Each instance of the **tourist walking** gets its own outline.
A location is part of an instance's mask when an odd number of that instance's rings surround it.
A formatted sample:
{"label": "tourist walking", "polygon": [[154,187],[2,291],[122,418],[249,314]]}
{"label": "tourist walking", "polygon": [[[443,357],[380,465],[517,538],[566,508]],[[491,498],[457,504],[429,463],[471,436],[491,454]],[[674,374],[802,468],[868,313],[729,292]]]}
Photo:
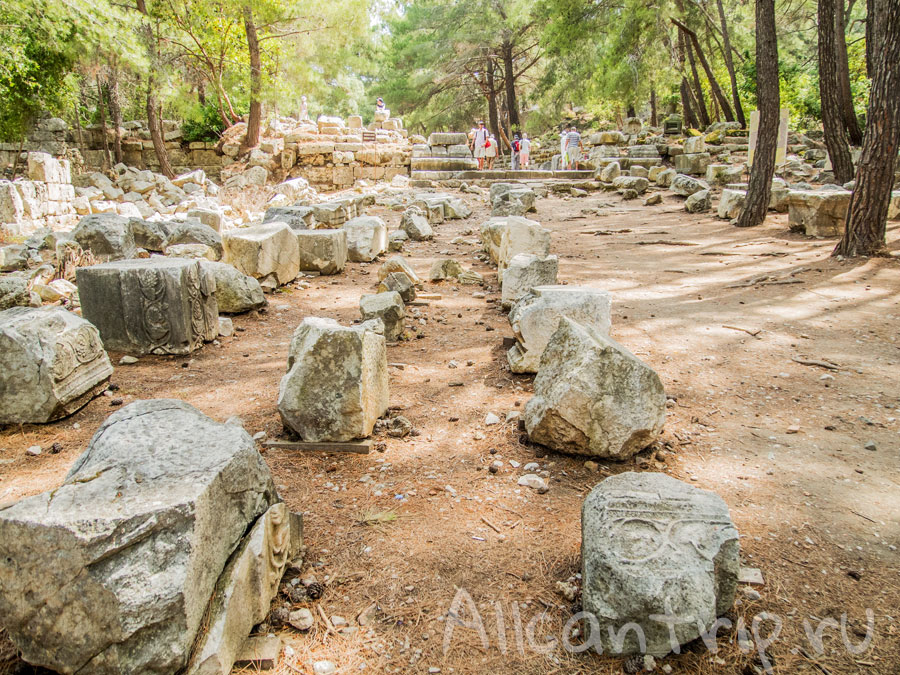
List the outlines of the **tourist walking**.
{"label": "tourist walking", "polygon": [[520,142],[519,163],[521,170],[528,170],[530,165],[530,156],[531,142],[526,133],[523,132],[521,141]]}
{"label": "tourist walking", "polygon": [[579,160],[583,151],[582,139],[575,126],[572,126],[568,134],[566,142],[567,166],[567,170],[577,170]]}
{"label": "tourist walking", "polygon": [[513,136],[513,140],[511,146],[511,168],[514,172],[520,169],[520,135],[517,131]]}
{"label": "tourist walking", "polygon": [[478,171],[484,170],[484,164],[486,153],[486,143],[489,137],[489,131],[485,128],[483,120],[478,120],[478,126],[473,137],[471,150],[478,163]]}
{"label": "tourist walking", "polygon": [[560,153],[559,168],[565,167],[566,163],[566,151],[568,135],[570,129],[564,125],[560,134]]}
{"label": "tourist walking", "polygon": [[494,135],[492,133],[486,142],[485,149],[485,157],[487,168],[489,171],[494,169],[495,158],[497,157],[498,149],[498,143]]}

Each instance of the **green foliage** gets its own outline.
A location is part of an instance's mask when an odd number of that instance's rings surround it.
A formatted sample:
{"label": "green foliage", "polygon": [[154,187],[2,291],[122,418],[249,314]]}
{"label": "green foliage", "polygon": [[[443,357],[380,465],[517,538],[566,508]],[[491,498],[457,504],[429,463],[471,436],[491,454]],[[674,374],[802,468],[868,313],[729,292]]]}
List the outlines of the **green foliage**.
{"label": "green foliage", "polygon": [[216,104],[207,103],[205,106],[197,105],[189,116],[185,118],[182,127],[183,137],[186,142],[200,141],[209,142],[216,142],[225,129],[225,125],[219,114]]}

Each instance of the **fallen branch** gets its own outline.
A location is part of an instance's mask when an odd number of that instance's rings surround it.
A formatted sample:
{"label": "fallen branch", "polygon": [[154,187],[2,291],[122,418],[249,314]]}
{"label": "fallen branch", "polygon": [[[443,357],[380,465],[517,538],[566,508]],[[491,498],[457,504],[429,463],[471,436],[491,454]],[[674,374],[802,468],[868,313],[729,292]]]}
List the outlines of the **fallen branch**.
{"label": "fallen branch", "polygon": [[501,530],[484,516],[481,516],[481,520],[492,529],[497,533],[501,533]]}
{"label": "fallen branch", "polygon": [[832,362],[792,357],[791,360],[802,365],[822,367],[831,370],[840,370],[840,366]]}
{"label": "fallen branch", "polygon": [[369,454],[371,450],[372,441],[367,440],[356,442],[315,442],[293,441],[266,441],[262,444],[266,447],[290,450],[297,450],[311,452],[338,452],[360,454]]}
{"label": "fallen branch", "polygon": [[753,330],[743,328],[736,326],[728,325],[724,325],[721,327],[728,329],[744,332],[756,338],[762,330],[761,329]]}
{"label": "fallen branch", "polygon": [[683,246],[697,246],[698,244],[693,242],[689,242],[673,240],[653,240],[649,241],[639,241],[635,243],[640,246],[645,245],[660,245]]}

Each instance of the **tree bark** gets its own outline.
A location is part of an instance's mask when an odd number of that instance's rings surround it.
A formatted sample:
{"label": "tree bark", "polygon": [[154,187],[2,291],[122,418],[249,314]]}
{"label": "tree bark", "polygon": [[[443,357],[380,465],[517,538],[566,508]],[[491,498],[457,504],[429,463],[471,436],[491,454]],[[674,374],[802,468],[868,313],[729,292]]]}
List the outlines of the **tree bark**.
{"label": "tree bark", "polygon": [[[852,194],[845,231],[833,254],[851,257],[876,255],[884,251],[886,223],[900,144],[900,40],[890,38],[873,51],[874,60],[870,67],[873,75],[870,92],[866,128],[859,165],[856,176],[856,187]],[[900,34],[900,3],[896,0],[869,0],[869,21],[875,20],[878,29],[883,35],[894,36]]]}
{"label": "tree bark", "polygon": [[159,113],[159,105],[156,95],[154,78],[151,70],[148,76],[148,85],[146,107],[146,111],[148,119],[148,125],[155,154],[160,166],[160,172],[168,178],[174,178],[175,174],[171,166],[166,147],[165,146]]}
{"label": "tree bark", "polygon": [[256,147],[259,143],[262,111],[262,104],[260,99],[262,74],[261,73],[261,60],[259,42],[251,8],[246,4],[243,12],[247,43],[250,60],[250,109],[245,143],[248,148]]}
{"label": "tree bark", "polygon": [[704,130],[711,124],[711,119],[705,101],[692,47],[689,41],[685,39],[685,46],[693,77],[694,82],[695,98],[697,104],[699,120]]}
{"label": "tree bark", "polygon": [[107,89],[109,100],[109,107],[114,127],[114,155],[117,163],[123,163],[122,138],[122,126],[121,99],[119,91],[119,83],[118,70],[112,67],[107,82]]}
{"label": "tree bark", "polygon": [[675,24],[683,29],[690,41],[705,72],[713,95],[722,109],[727,121],[734,121],[735,119],[731,107],[711,69],[700,44],[697,34],[679,21],[672,19]]}
{"label": "tree bark", "polygon": [[772,179],[774,174],[776,152],[779,128],[780,108],[777,38],[775,16],[775,0],[756,0],[756,38],[757,94],[760,116],[756,150],[754,155],[746,200],[736,224],[740,227],[756,226],[764,222],[771,198]]}
{"label": "tree bark", "polygon": [[497,95],[494,70],[496,65],[492,55],[488,55],[486,62],[486,80],[488,92],[488,109],[489,117],[488,121],[490,130],[495,136],[495,138],[500,138],[500,124],[497,100]]}
{"label": "tree bark", "polygon": [[853,166],[843,117],[837,61],[838,38],[835,34],[835,22],[834,14],[837,10],[837,0],[818,0],[818,53],[819,87],[825,140],[837,184],[843,184],[853,179]]}
{"label": "tree bark", "polygon": [[654,127],[658,126],[657,99],[657,95],[655,87],[652,87],[650,94],[650,102],[651,112],[650,125]]}
{"label": "tree bark", "polygon": [[732,100],[734,104],[736,118],[743,128],[747,127],[746,120],[740,99],[737,83],[736,74],[732,54],[732,50],[725,12],[722,0],[717,0],[717,3],[721,26],[723,39],[723,53],[726,66],[729,76],[732,93]]}
{"label": "tree bark", "polygon": [[697,117],[694,111],[693,98],[689,83],[685,75],[685,43],[683,34],[680,29],[676,29],[678,34],[677,47],[677,55],[682,76],[680,86],[680,92],[684,117],[684,124],[689,128],[697,128],[699,125]]}
{"label": "tree bark", "polygon": [[852,93],[850,81],[849,64],[845,32],[846,32],[844,8],[844,0],[839,0],[836,4],[834,33],[835,37],[835,50],[837,73],[840,86],[841,111],[844,125],[852,145],[859,146],[862,142],[863,135],[856,114],[852,98]]}
{"label": "tree bark", "polygon": [[106,121],[106,110],[104,102],[104,91],[99,75],[97,75],[96,82],[98,97],[98,110],[100,121],[102,140],[103,154],[102,169],[105,171],[110,168],[110,154],[108,134],[108,129]]}
{"label": "tree bark", "polygon": [[507,107],[509,118],[510,133],[520,130],[520,120],[515,85],[516,76],[514,67],[513,54],[513,44],[508,40],[504,40],[501,51],[504,66],[507,103]]}

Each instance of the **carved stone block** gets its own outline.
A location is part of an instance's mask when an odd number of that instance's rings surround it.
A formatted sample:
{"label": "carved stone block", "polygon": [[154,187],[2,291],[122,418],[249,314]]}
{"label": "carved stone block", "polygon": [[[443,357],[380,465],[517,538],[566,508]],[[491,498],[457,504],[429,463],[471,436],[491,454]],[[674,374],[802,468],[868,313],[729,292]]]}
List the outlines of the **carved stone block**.
{"label": "carved stone block", "polygon": [[76,277],[84,317],[97,326],[104,343],[109,350],[140,354],[186,354],[200,347],[203,342],[215,339],[218,333],[218,309],[215,294],[215,277],[195,259],[155,258],[112,262],[78,269]]}

